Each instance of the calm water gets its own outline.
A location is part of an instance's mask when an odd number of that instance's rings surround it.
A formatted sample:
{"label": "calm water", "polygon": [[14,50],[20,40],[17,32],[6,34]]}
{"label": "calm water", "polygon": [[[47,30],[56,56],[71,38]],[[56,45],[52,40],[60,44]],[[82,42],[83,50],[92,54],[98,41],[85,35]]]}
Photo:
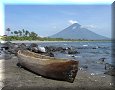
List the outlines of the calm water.
{"label": "calm water", "polygon": [[[91,72],[100,73],[104,72],[105,71],[104,69],[105,65],[103,64],[96,63],[98,62],[100,58],[105,58],[105,62],[107,63],[111,63],[111,42],[55,42],[51,43],[51,42],[49,43],[40,43],[37,45],[44,46],[52,46],[61,47],[59,46],[64,47],[71,47],[78,51],[80,53],[78,54],[74,54],[70,55],[65,53],[66,54],[57,52],[53,53],[55,54],[55,57],[62,58],[67,58],[77,60],[81,63],[79,65],[80,67],[83,66],[88,66],[88,69],[87,70]],[[74,55],[76,57],[71,57]]]}

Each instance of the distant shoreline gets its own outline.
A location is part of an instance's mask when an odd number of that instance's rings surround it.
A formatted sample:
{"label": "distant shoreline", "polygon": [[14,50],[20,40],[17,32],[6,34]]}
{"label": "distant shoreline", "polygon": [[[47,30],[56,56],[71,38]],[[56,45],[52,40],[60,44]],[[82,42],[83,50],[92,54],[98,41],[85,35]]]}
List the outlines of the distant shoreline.
{"label": "distant shoreline", "polygon": [[[111,42],[111,40],[99,40],[95,41],[97,40],[92,41],[88,40],[90,41],[30,41],[26,40],[28,41],[25,40],[23,41],[11,41],[9,42],[16,43],[48,43],[52,42],[50,43],[55,42]],[[0,43],[4,43],[9,41],[0,41]]]}

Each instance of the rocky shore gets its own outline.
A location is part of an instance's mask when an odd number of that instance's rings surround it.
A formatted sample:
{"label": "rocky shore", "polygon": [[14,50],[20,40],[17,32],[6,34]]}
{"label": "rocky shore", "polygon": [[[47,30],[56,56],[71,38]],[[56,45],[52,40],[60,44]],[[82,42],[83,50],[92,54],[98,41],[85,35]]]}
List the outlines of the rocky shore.
{"label": "rocky shore", "polygon": [[[81,69],[81,67],[79,67],[79,70],[75,79],[74,83],[71,83],[63,81],[59,81],[45,78],[41,76],[39,76],[24,69],[25,68],[20,68],[17,66],[18,60],[17,55],[16,57],[16,52],[20,49],[28,49],[36,52],[37,49],[33,47],[35,44],[33,46],[29,47],[24,44],[18,44],[6,43],[8,44],[4,44],[0,49],[0,86],[1,90],[113,90],[115,89],[115,85],[114,80],[115,82],[115,77],[110,75],[114,75],[115,72],[110,70],[115,70],[113,68],[108,70],[109,73],[111,73],[109,72],[113,73],[113,74],[101,74],[91,73],[84,69]],[[65,53],[72,52],[68,54],[79,53],[78,51],[75,51],[70,48],[61,48],[63,47],[56,48],[50,47],[46,47],[46,53],[39,52],[39,53],[47,55],[54,57],[54,54],[52,53],[56,51],[58,51],[64,53]],[[104,57],[103,59],[98,60],[102,62],[103,62]],[[88,68],[88,67],[84,65],[83,68]],[[112,67],[111,65],[108,67]],[[51,51],[53,50],[53,52]]]}

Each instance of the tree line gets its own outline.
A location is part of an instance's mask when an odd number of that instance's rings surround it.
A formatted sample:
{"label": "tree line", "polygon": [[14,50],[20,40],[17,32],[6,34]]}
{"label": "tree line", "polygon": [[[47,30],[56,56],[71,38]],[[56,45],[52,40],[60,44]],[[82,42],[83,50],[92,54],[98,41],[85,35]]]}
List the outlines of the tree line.
{"label": "tree line", "polygon": [[29,31],[24,29],[20,30],[12,31],[10,30],[12,29],[8,28],[5,30],[7,31],[7,35],[9,35],[10,33],[9,32],[11,31],[11,35],[9,36],[20,36],[18,37],[27,36],[36,36],[37,38],[37,34],[34,32],[29,32]]}
{"label": "tree line", "polygon": [[11,31],[11,29],[9,28],[7,28],[6,31],[7,32],[5,36],[6,36],[5,39],[6,40],[33,40],[46,41],[64,41],[64,39],[62,38],[55,38],[43,37],[43,38],[39,36],[38,35],[38,34],[32,31],[32,32],[29,31],[24,29],[20,30]]}
{"label": "tree line", "polygon": [[[101,40],[86,40],[86,39],[63,39],[63,38],[49,38],[49,37],[40,37],[40,36],[39,37],[38,34],[32,31],[31,33],[30,31],[23,29],[22,30],[15,30],[15,31],[11,31],[11,29],[9,28],[6,29],[6,31],[7,32],[6,35],[5,34],[3,40],[10,40],[11,42],[12,40],[22,40],[23,41],[23,40],[28,40],[31,41],[31,40],[38,40],[38,41],[101,41]],[[102,40],[103,41],[103,40]],[[105,41],[106,41],[106,40]]]}

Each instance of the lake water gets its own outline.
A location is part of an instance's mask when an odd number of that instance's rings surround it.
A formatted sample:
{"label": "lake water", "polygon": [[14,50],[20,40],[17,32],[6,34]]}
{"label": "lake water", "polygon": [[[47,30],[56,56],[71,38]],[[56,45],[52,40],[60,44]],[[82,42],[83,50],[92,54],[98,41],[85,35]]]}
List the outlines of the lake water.
{"label": "lake water", "polygon": [[[67,58],[77,60],[80,62],[79,64],[79,68],[80,67],[84,66],[83,67],[87,66],[88,68],[85,70],[89,70],[87,71],[94,73],[92,72],[97,73],[103,73],[105,70],[105,64],[98,63],[100,58],[106,58],[104,59],[106,63],[111,63],[111,42],[51,42],[49,43],[40,43],[37,45],[44,46],[52,46],[61,47],[59,46],[63,47],[68,48],[66,47],[71,47],[78,51],[80,53],[75,54],[69,54],[56,52],[54,53],[55,57],[60,58]],[[74,58],[73,56],[74,55]]]}

